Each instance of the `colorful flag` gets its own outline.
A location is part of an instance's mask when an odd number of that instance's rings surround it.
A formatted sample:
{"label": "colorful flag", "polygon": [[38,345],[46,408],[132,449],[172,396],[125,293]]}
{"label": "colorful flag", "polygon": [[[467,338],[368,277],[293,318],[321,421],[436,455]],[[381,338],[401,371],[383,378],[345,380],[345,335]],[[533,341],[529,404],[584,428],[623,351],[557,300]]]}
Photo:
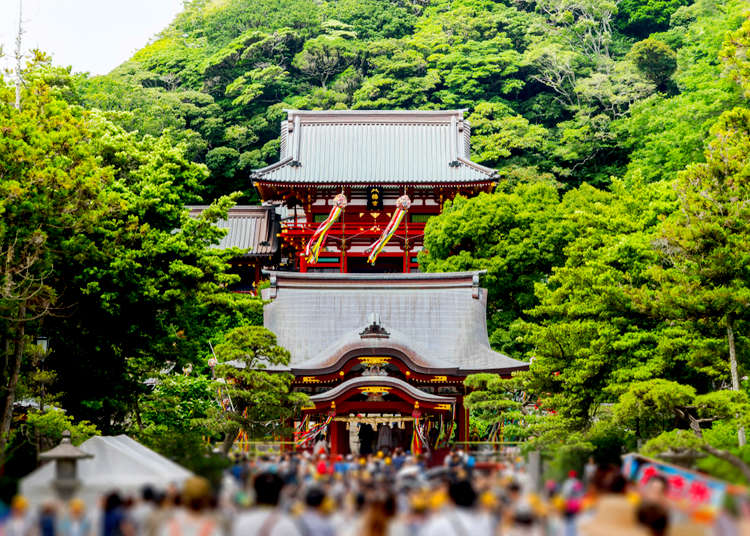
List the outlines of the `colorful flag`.
{"label": "colorful flag", "polygon": [[390,240],[395,233],[401,222],[411,206],[411,200],[406,194],[397,199],[396,204],[396,209],[389,223],[384,230],[379,239],[364,251],[369,254],[368,259],[369,264],[374,264],[379,254]]}
{"label": "colorful flag", "polygon": [[325,221],[322,222],[306,245],[305,254],[307,263],[313,264],[317,263],[320,251],[325,241],[329,230],[339,217],[347,205],[346,196],[342,193],[335,196],[333,201],[334,205]]}

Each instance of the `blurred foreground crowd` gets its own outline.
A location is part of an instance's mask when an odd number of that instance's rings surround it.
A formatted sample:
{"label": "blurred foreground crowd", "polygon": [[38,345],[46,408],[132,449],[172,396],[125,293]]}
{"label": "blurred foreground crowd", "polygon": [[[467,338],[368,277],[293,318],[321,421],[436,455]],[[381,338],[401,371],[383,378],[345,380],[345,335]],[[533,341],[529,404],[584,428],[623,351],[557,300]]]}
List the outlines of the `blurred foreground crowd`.
{"label": "blurred foreground crowd", "polygon": [[750,523],[742,509],[722,509],[702,518],[689,508],[668,499],[668,482],[658,474],[638,483],[628,482],[618,467],[598,467],[590,461],[581,477],[572,471],[563,482],[550,481],[537,491],[522,462],[476,464],[472,457],[461,451],[452,451],[440,466],[428,468],[424,460],[397,450],[391,455],[379,453],[360,458],[313,456],[306,453],[239,459],[225,474],[217,491],[203,478],[191,477],[181,485],[162,490],[144,488],[137,498],[114,491],[102,498],[99,505],[86,505],[80,498],[31,508],[26,498],[16,497],[0,526],[0,536],[439,536],[575,536],[750,535]]}

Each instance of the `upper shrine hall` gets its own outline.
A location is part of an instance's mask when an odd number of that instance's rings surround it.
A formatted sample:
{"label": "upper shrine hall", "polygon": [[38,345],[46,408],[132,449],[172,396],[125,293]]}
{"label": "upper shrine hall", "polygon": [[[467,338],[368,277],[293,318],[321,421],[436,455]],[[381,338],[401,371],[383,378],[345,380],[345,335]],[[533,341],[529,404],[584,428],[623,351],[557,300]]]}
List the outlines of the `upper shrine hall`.
{"label": "upper shrine hall", "polygon": [[[280,236],[281,259],[287,259],[288,267],[303,272],[417,272],[417,253],[422,249],[425,224],[429,218],[440,213],[444,203],[459,194],[468,196],[491,191],[496,180],[496,171],[470,161],[470,127],[462,111],[290,111],[281,126],[280,161],[253,173],[252,179],[265,205],[279,204],[283,207]],[[338,205],[340,209],[327,230],[317,255],[312,256],[304,250],[317,230],[333,213]],[[398,224],[372,262],[370,248],[394,222]],[[399,207],[407,209],[401,214],[396,213]]]}

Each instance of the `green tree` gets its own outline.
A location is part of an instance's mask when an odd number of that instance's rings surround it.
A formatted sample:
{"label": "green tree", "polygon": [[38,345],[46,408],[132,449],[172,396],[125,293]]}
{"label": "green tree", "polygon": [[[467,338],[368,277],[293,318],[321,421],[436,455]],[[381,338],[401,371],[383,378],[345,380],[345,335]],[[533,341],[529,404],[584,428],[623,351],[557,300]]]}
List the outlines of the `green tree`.
{"label": "green tree", "polygon": [[666,88],[667,84],[677,67],[677,60],[676,53],[667,45],[655,39],[646,39],[634,44],[628,55],[640,71],[644,73],[656,86],[662,89]]}
{"label": "green tree", "polygon": [[671,16],[682,6],[688,5],[689,0],[622,0],[618,6],[618,15],[615,23],[624,33],[638,37],[645,37],[649,34],[667,29],[669,25]]}
{"label": "green tree", "polygon": [[[652,308],[670,318],[691,318],[717,329],[720,325],[726,331],[726,349],[732,390],[740,390],[740,379],[735,330],[746,319],[750,300],[750,183],[747,172],[750,160],[750,110],[736,109],[723,114],[711,131],[713,138],[705,153],[706,162],[691,165],[678,176],[676,188],[680,201],[680,210],[664,223],[658,245],[667,266],[654,266],[653,277],[660,285],[644,292],[643,307]],[[740,445],[744,445],[744,433],[740,429]]]}
{"label": "green tree", "polygon": [[0,345],[2,356],[2,419],[0,425],[0,456],[4,453],[10,430],[19,377],[27,350],[28,337],[38,332],[40,324],[55,308],[63,306],[59,299],[65,286],[54,278],[53,271],[66,255],[79,255],[86,246],[85,233],[91,229],[109,204],[102,190],[112,179],[111,172],[100,166],[83,113],[53,96],[48,85],[35,80],[21,95],[23,105],[19,111],[14,105],[15,94],[6,86],[0,86],[0,120],[4,125],[0,137],[0,249],[3,261],[0,268]]}
{"label": "green tree", "polygon": [[[750,403],[746,392],[718,391],[697,395],[692,387],[666,380],[651,380],[632,384],[620,397],[613,409],[616,418],[624,425],[637,428],[639,438],[649,439],[642,448],[645,453],[651,455],[679,456],[688,459],[697,458],[700,453],[708,454],[733,466],[735,470],[732,480],[750,482],[750,467],[736,448],[723,448],[714,429],[729,425],[735,430],[746,426]],[[743,476],[737,479],[737,470]]]}
{"label": "green tree", "polygon": [[261,439],[271,436],[279,436],[289,431],[288,422],[307,400],[307,395],[290,391],[293,376],[286,372],[270,372],[289,363],[289,352],[277,345],[275,335],[261,326],[244,326],[230,330],[216,346],[216,355],[220,362],[216,369],[217,375],[225,381],[224,392],[227,398],[224,451],[228,452],[239,430],[244,430],[253,439]]}
{"label": "green tree", "polygon": [[556,411],[561,421],[574,430],[584,430],[604,411],[602,404],[612,402],[633,381],[666,376],[683,379],[687,383],[707,385],[721,372],[715,361],[705,362],[698,350],[707,344],[683,323],[660,321],[641,311],[631,292],[649,278],[648,271],[659,258],[652,245],[659,219],[676,208],[674,194],[667,184],[650,185],[630,184],[614,181],[610,193],[586,185],[567,193],[558,212],[567,215],[565,225],[570,226],[572,237],[564,248],[564,261],[557,264],[550,274],[535,284],[535,296],[539,303],[513,325],[512,333],[519,335],[530,349],[530,389],[546,408]]}
{"label": "green tree", "polygon": [[746,96],[750,96],[750,61],[748,58],[748,51],[750,48],[750,20],[745,20],[741,27],[735,31],[727,33],[720,55],[731,76],[743,89]]}
{"label": "green tree", "polygon": [[[479,102],[468,119],[472,127],[472,141],[473,161],[492,167],[501,167],[505,168],[513,164],[509,161],[510,157],[538,153],[543,149],[547,130],[540,125],[531,124],[522,116],[514,113],[510,107],[500,102]],[[524,159],[522,164],[531,164],[530,159]]]}
{"label": "green tree", "polygon": [[502,351],[516,351],[521,348],[510,331],[510,325],[536,304],[534,285],[546,279],[553,267],[563,262],[563,248],[572,237],[572,229],[566,222],[557,189],[553,186],[541,182],[534,184],[521,184],[509,191],[483,194],[471,199],[458,197],[451,203],[446,203],[441,215],[430,220],[425,231],[425,250],[419,255],[420,269],[430,272],[446,272],[468,270],[488,270],[483,282],[489,290],[488,316],[492,344]]}

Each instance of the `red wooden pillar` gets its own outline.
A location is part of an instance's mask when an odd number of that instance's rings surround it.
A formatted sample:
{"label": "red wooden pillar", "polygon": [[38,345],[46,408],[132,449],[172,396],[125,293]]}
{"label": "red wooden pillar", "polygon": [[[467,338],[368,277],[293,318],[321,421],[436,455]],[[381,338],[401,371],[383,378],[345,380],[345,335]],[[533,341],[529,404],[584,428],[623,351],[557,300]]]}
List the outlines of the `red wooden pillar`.
{"label": "red wooden pillar", "polygon": [[458,431],[458,442],[463,443],[469,441],[469,412],[467,408],[465,408],[463,401],[463,397],[461,397],[457,402],[456,414]]}
{"label": "red wooden pillar", "polygon": [[331,458],[340,453],[339,438],[340,435],[339,426],[341,423],[337,421],[332,421],[329,426],[329,434],[330,454]]}
{"label": "red wooden pillar", "polygon": [[306,273],[307,271],[307,262],[303,252],[299,252],[299,262],[300,272],[302,273]]}

